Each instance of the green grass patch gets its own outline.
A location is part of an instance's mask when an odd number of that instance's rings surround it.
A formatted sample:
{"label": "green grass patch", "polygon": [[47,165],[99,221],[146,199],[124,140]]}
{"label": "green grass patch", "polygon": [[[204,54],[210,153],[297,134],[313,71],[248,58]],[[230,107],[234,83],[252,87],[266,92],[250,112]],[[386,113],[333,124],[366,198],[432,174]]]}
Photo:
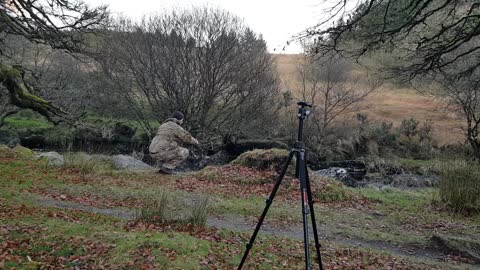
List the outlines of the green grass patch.
{"label": "green grass patch", "polygon": [[27,118],[19,117],[10,117],[5,119],[5,122],[7,126],[12,128],[19,129],[25,129],[29,128],[40,129],[46,129],[52,127],[53,125],[47,121],[42,119]]}

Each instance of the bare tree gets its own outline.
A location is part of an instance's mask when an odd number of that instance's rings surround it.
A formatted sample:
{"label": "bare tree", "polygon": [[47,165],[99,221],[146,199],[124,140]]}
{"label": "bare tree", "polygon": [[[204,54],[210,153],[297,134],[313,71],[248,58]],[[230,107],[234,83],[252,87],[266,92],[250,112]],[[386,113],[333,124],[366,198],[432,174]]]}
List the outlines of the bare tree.
{"label": "bare tree", "polygon": [[408,81],[419,75],[424,75],[432,71],[442,69],[461,61],[469,62],[456,72],[457,76],[467,76],[479,68],[480,46],[473,44],[475,37],[480,36],[480,3],[476,1],[454,0],[365,0],[361,1],[347,0],[336,0],[329,10],[330,15],[315,26],[302,33],[298,38],[314,38],[316,42],[313,52],[321,55],[335,51],[345,56],[358,58],[378,50],[390,52],[402,53],[394,70],[397,75],[404,75]]}
{"label": "bare tree", "polygon": [[317,133],[322,134],[330,125],[338,117],[360,111],[366,108],[364,101],[368,96],[371,93],[381,85],[381,81],[365,76],[367,78],[362,80],[357,76],[352,76],[352,65],[346,60],[337,55],[331,55],[318,59],[313,59],[307,56],[299,67],[299,72],[301,92],[303,99],[311,102],[314,106],[314,121],[317,127]]}
{"label": "bare tree", "polygon": [[119,20],[106,39],[98,58],[102,68],[111,79],[112,87],[117,95],[121,95],[136,112],[137,118],[146,130],[152,132],[151,120],[164,120],[173,110],[179,110],[185,113],[189,127],[193,133],[204,139],[221,137],[227,133],[243,133],[255,130],[258,134],[267,131],[263,125],[271,123],[275,116],[276,98],[279,93],[278,80],[264,40],[242,24],[237,18],[224,11],[207,8],[197,8],[190,10],[178,11],[142,19],[138,24],[127,19]]}
{"label": "bare tree", "polygon": [[452,71],[446,70],[434,74],[430,77],[437,83],[433,92],[436,96],[444,99],[455,112],[462,116],[465,125],[464,129],[466,141],[470,144],[472,150],[475,157],[480,160],[480,72],[475,72],[469,76],[462,77],[462,80],[458,80],[456,72],[456,68]]}
{"label": "bare tree", "polygon": [[85,34],[92,33],[96,27],[102,26],[106,23],[108,15],[106,7],[92,8],[80,1],[51,0],[41,1],[19,0],[0,0],[0,82],[4,88],[1,96],[3,105],[8,105],[12,108],[6,111],[0,119],[4,120],[6,116],[12,115],[20,109],[30,109],[46,117],[49,121],[56,122],[53,117],[64,117],[67,113],[51,102],[36,95],[35,86],[27,80],[29,70],[11,61],[14,55],[9,55],[5,50],[5,41],[13,37],[20,36],[33,43],[44,44],[53,48],[75,53],[81,52],[85,43]]}

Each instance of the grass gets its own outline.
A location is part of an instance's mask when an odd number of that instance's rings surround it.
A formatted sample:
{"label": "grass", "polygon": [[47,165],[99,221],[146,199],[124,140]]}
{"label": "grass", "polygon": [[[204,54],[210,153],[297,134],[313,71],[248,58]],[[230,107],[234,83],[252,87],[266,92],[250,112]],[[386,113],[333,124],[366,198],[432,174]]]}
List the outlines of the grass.
{"label": "grass", "polygon": [[82,153],[67,153],[64,155],[65,161],[65,165],[66,167],[78,169],[82,174],[101,173],[110,172],[116,169],[112,161],[107,159],[103,159],[100,157],[96,157],[94,158]]}
{"label": "grass", "polygon": [[[395,126],[399,126],[403,119],[410,117],[414,117],[421,122],[432,119],[434,138],[441,144],[449,144],[463,141],[462,133],[458,131],[463,126],[463,122],[457,118],[457,116],[445,110],[447,104],[434,99],[432,97],[423,95],[411,88],[401,88],[386,84],[380,89],[376,90],[373,94],[369,96],[366,103],[367,109],[361,111],[367,114],[369,119],[373,121],[388,121],[393,122]],[[301,97],[300,86],[300,79],[297,74],[297,68],[296,64],[300,59],[301,55],[275,55],[274,57],[280,77],[286,89],[291,89],[295,97]],[[354,115],[347,115],[342,119],[338,121],[350,122],[354,120]],[[362,74],[365,72],[362,67],[357,66],[353,71]]]}
{"label": "grass", "polygon": [[[42,230],[33,236],[37,240],[31,244],[27,252],[34,261],[41,261],[40,254],[48,253],[50,257],[67,258],[85,255],[100,251],[89,249],[89,246],[83,246],[82,243],[96,243],[100,242],[113,244],[107,254],[101,254],[100,261],[108,260],[110,267],[117,269],[127,267],[135,260],[136,255],[133,251],[140,250],[146,247],[154,247],[155,249],[152,255],[158,257],[154,264],[160,269],[198,269],[201,259],[208,255],[210,248],[209,242],[186,234],[173,232],[169,233],[145,232],[126,232],[116,220],[108,219],[93,215],[84,215],[78,225],[73,223],[56,218],[50,218],[46,216],[37,216],[36,221],[43,221],[41,226]],[[175,250],[178,257],[188,256],[188,259],[171,261],[162,251],[165,250]],[[19,217],[17,221],[27,226],[34,225],[32,220]],[[23,258],[21,262],[15,265],[25,267],[28,263],[27,258]],[[26,235],[18,235],[16,239],[24,241],[32,236]],[[72,215],[72,211],[60,211],[68,215]]]}
{"label": "grass", "polygon": [[[318,201],[327,203],[332,202],[337,202],[348,201],[352,199],[352,192],[345,186],[337,181],[326,181],[326,180],[319,184],[320,188],[312,192],[313,199]],[[314,178],[313,180],[314,182],[318,179]]]}
{"label": "grass", "polygon": [[457,213],[470,214],[480,214],[480,165],[469,163],[465,161],[454,161],[456,162],[445,163],[441,165],[441,180],[439,186],[439,194],[441,201]]}
{"label": "grass", "polygon": [[136,212],[136,220],[165,225],[170,225],[174,224],[181,225],[189,225],[195,228],[202,228],[206,226],[209,212],[209,203],[207,197],[202,198],[187,207],[178,205],[172,198],[170,193],[163,191],[155,195],[155,198],[148,198],[144,201],[144,205]]}
{"label": "grass", "polygon": [[[87,261],[96,262],[94,269],[105,263],[106,269],[134,269],[149,265],[156,269],[213,269],[234,268],[239,261],[250,233],[204,228],[195,232],[182,232],[168,227],[147,227],[129,226],[123,220],[79,211],[54,209],[36,206],[31,192],[41,189],[57,192],[71,198],[76,196],[87,200],[91,194],[96,198],[127,203],[131,201],[154,206],[150,213],[145,212],[144,216],[152,217],[165,215],[165,221],[172,217],[167,212],[180,213],[184,221],[202,227],[209,213],[221,216],[226,220],[246,218],[253,223],[266,205],[262,196],[242,196],[207,193],[188,192],[176,189],[176,183],[183,180],[181,176],[162,178],[153,174],[113,173],[93,172],[83,177],[69,169],[49,169],[40,161],[5,158],[0,160],[0,226],[26,229],[38,225],[42,229],[27,233],[21,230],[4,234],[0,229],[0,243],[6,239],[23,241],[28,248],[23,250],[16,250],[20,255],[7,263],[21,269],[28,266],[27,254],[36,262],[44,265],[49,258],[65,258],[70,264],[76,256],[95,256]],[[363,196],[375,202],[364,209],[340,204],[316,204],[317,219],[322,225],[321,235],[334,236],[349,239],[395,244],[402,247],[415,245],[426,246],[432,230],[444,230],[447,235],[463,234],[475,237],[480,235],[480,219],[457,217],[431,208],[431,189],[420,191],[361,189],[344,188],[351,196]],[[249,258],[248,267],[256,269],[301,269],[303,258],[302,241],[281,237],[270,237],[261,233]],[[390,260],[392,255],[351,247],[338,247],[327,241],[324,245],[328,268],[350,269],[345,264],[353,261],[380,269],[377,261]],[[275,200],[266,220],[267,224],[298,225],[301,221],[301,206],[299,200],[280,198]],[[395,257],[395,260],[409,266],[397,269],[435,269],[436,263]],[[463,269],[461,265],[446,263],[437,269]],[[80,260],[76,265],[85,267],[88,262]],[[431,227],[438,222],[447,227]],[[460,227],[448,227],[457,223],[465,225]],[[163,199],[162,191],[171,199]],[[155,204],[155,199],[164,202]]]}
{"label": "grass", "polygon": [[171,212],[168,207],[171,207],[171,199],[168,193],[162,191],[157,197],[153,199],[149,199],[143,207],[138,210],[136,217],[137,220],[143,220],[153,222],[157,222],[164,223],[175,222],[172,219]]}
{"label": "grass", "polygon": [[200,199],[198,203],[195,203],[193,207],[189,218],[188,217],[188,221],[192,226],[201,228],[206,226],[209,212],[209,201],[208,197],[205,197]]}

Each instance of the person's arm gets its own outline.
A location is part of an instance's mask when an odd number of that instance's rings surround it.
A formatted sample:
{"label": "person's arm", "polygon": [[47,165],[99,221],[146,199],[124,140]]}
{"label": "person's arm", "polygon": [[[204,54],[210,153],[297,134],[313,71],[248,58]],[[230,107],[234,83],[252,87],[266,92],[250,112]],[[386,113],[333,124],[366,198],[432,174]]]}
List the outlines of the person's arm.
{"label": "person's arm", "polygon": [[176,130],[176,136],[182,143],[189,144],[197,145],[199,144],[198,140],[193,137],[189,132],[182,128],[183,127],[178,126],[178,127]]}

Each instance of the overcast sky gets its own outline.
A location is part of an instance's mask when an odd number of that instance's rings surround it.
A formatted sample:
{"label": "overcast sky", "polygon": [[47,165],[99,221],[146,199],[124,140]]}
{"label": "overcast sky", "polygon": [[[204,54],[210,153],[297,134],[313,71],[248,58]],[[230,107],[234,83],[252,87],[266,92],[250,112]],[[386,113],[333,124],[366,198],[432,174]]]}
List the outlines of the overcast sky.
{"label": "overcast sky", "polygon": [[178,7],[184,8],[194,6],[203,6],[218,7],[226,10],[244,19],[244,23],[256,32],[261,33],[266,41],[271,52],[280,53],[297,53],[301,52],[300,46],[295,44],[288,45],[283,52],[283,48],[291,37],[305,29],[314,25],[322,18],[323,8],[319,7],[322,0],[298,0],[294,1],[278,0],[87,0],[86,2],[94,5],[107,4],[114,15],[120,14],[135,18],[142,18],[140,16],[163,11]]}

